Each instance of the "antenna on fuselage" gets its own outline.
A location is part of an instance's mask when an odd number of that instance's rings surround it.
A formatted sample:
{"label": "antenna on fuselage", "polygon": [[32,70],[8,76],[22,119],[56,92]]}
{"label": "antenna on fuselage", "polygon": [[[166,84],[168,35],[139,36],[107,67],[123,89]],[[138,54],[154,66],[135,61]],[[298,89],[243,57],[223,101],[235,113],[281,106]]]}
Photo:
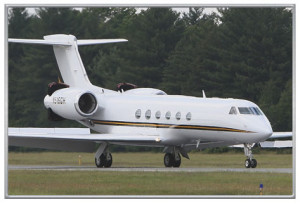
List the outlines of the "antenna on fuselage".
{"label": "antenna on fuselage", "polygon": [[202,90],[203,98],[207,98],[206,97],[204,90]]}

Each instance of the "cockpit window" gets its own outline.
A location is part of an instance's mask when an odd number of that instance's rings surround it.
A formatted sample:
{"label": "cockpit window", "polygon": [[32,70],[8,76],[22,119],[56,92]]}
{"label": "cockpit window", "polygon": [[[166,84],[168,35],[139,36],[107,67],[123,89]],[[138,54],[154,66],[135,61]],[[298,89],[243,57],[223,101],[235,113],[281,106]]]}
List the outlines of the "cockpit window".
{"label": "cockpit window", "polygon": [[253,114],[251,110],[249,109],[251,108],[245,107],[238,107],[240,114]]}
{"label": "cockpit window", "polygon": [[234,106],[232,107],[231,108],[229,112],[229,114],[233,114],[236,115],[237,113],[237,111],[235,107]]}
{"label": "cockpit window", "polygon": [[259,115],[263,115],[261,111],[256,107],[238,107],[238,109],[240,113],[240,114],[244,114]]}
{"label": "cockpit window", "polygon": [[256,115],[262,115],[262,112],[256,107],[250,107],[250,108],[254,113]]}
{"label": "cockpit window", "polygon": [[260,109],[256,107],[255,109],[258,111],[259,115],[263,115],[263,114],[260,110]]}

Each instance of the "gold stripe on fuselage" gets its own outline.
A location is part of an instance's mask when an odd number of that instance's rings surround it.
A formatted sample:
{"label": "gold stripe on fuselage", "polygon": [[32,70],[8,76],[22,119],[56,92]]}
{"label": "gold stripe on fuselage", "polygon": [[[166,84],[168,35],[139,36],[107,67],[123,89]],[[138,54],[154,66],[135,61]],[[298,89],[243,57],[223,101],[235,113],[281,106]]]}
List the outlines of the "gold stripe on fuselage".
{"label": "gold stripe on fuselage", "polygon": [[212,131],[226,131],[235,132],[250,133],[254,133],[254,132],[243,130],[236,129],[230,128],[221,127],[207,126],[187,125],[166,124],[152,123],[144,123],[140,122],[140,123],[133,122],[113,121],[92,120],[93,124],[106,125],[125,126],[147,127],[160,128],[167,128],[186,129],[198,129]]}

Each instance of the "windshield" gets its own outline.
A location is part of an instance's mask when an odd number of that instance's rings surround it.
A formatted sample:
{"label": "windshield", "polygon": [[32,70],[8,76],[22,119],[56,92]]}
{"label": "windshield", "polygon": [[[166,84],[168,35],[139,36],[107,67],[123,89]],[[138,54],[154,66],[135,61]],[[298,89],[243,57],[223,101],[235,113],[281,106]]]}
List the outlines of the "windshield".
{"label": "windshield", "polygon": [[261,111],[256,107],[238,107],[238,109],[241,115],[242,114],[257,115],[263,115]]}

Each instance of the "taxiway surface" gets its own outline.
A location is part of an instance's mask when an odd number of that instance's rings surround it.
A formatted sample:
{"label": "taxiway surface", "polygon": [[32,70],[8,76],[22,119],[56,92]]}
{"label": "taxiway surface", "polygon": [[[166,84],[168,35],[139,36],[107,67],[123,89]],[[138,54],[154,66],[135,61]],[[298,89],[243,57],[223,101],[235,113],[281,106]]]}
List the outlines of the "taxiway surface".
{"label": "taxiway surface", "polygon": [[166,168],[160,167],[162,168],[144,167],[134,167],[130,168],[122,167],[100,168],[97,168],[93,166],[32,166],[26,165],[28,166],[18,165],[9,165],[7,170],[39,170],[62,171],[109,171],[114,172],[112,171],[121,172],[247,172],[274,173],[293,173],[293,169],[291,168],[259,168],[251,169],[253,168],[248,169],[244,168]]}

